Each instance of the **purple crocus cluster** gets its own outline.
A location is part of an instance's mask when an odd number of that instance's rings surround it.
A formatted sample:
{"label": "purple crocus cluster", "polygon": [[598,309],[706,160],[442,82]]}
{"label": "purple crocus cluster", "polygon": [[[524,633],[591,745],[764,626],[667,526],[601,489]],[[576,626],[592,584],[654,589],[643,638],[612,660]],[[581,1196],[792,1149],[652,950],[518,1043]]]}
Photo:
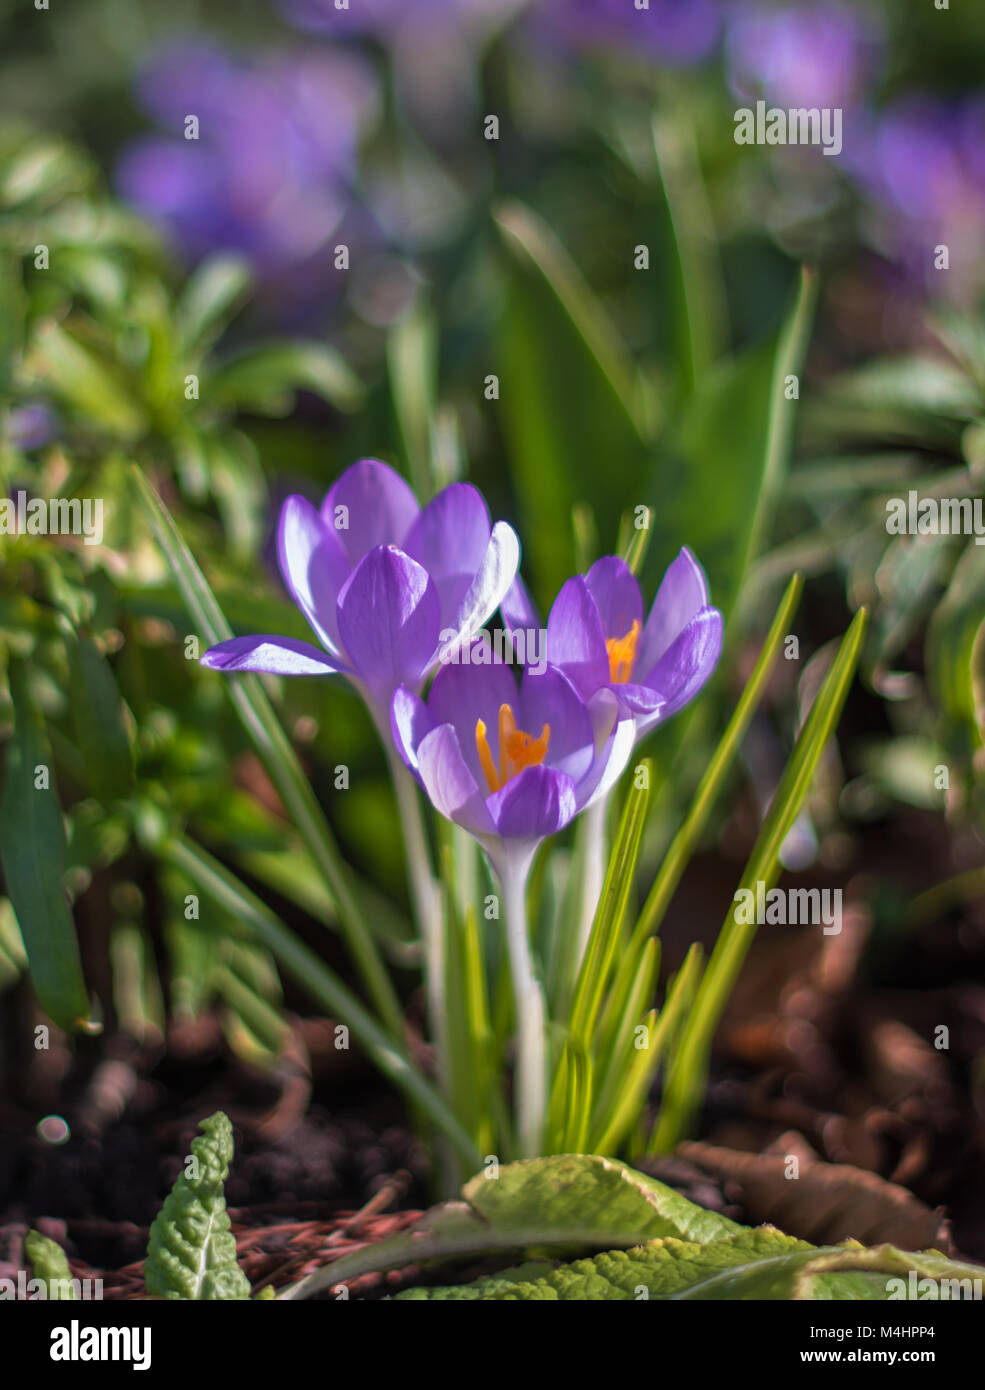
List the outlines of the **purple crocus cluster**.
{"label": "purple crocus cluster", "polygon": [[541,39],[577,51],[614,50],[631,51],[657,63],[672,67],[686,67],[700,62],[712,54],[720,38],[722,27],[722,8],[717,0],[625,0],[536,0],[530,7],[531,25]]}
{"label": "purple crocus cluster", "polygon": [[241,62],[201,39],[189,39],[154,56],[139,81],[138,101],[160,132],[140,137],[126,149],[117,168],[117,184],[123,198],[165,226],[192,261],[216,249],[239,251],[249,258],[261,274],[273,273],[314,258],[335,238],[348,210],[360,136],[374,118],[377,107],[376,80],[356,55],[323,49],[300,56]]}
{"label": "purple crocus cluster", "polygon": [[[472,643],[498,608],[512,628],[537,622],[518,572],[520,553],[516,534],[503,520],[491,525],[487,504],[472,485],[453,482],[422,508],[397,472],[377,460],[362,460],[343,472],[318,509],[299,495],[287,499],[280,518],[278,552],[283,579],[321,645],[274,635],[242,636],[220,643],[202,657],[204,665],[227,672],[256,671],[287,675],[342,675],[366,700],[376,722],[441,814],[466,828],[480,841],[501,873],[607,793],[624,768],[638,739],[683,707],[709,679],[721,651],[722,619],[708,601],[706,578],[687,549],[670,565],[646,621],[639,586],[621,558],[608,556],[563,585],[547,622],[547,663],[524,668],[518,686],[508,666],[471,661]],[[426,701],[420,694],[436,671]]]}

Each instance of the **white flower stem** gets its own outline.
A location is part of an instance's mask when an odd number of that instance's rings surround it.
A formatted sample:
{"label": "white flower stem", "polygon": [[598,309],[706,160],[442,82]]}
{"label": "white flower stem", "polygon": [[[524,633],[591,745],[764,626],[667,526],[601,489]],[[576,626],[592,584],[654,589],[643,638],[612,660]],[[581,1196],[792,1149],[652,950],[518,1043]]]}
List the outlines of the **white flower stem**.
{"label": "white flower stem", "polygon": [[582,858],[580,892],[580,910],[578,922],[576,954],[574,962],[574,979],[581,967],[604,882],[607,854],[605,823],[607,797],[601,797],[583,812],[581,831]]}
{"label": "white flower stem", "polygon": [[521,1157],[534,1157],[540,1150],[546,1103],[545,1008],[541,986],[535,975],[530,951],[526,907],[526,888],[529,863],[522,865],[506,866],[499,874],[503,892],[505,921],[516,1017],[516,1054],[514,1080],[516,1139]]}
{"label": "white flower stem", "polygon": [[440,888],[432,873],[430,853],[417,785],[409,771],[395,752],[387,748],[403,832],[409,882],[415,918],[423,947],[427,1004],[429,1024],[436,1050],[438,1076],[444,1091],[448,1079],[447,1060],[447,1033],[444,998],[445,949]]}

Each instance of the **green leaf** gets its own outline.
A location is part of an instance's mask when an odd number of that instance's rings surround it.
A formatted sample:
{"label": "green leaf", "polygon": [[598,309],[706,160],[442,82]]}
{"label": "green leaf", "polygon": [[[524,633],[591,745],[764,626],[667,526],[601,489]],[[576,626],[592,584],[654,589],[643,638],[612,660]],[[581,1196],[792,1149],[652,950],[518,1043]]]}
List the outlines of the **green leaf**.
{"label": "green leaf", "polygon": [[547,1272],[520,1268],[458,1287],[409,1289],[395,1296],[410,1301],[518,1300],[587,1301],[688,1301],[883,1300],[909,1296],[909,1272],[934,1281],[982,1278],[984,1270],[928,1252],[909,1254],[887,1245],[867,1250],[854,1242],[832,1247],[817,1248],[766,1226],[701,1245],[672,1238],[655,1240],[632,1250],[615,1250],[560,1266]]}
{"label": "green leaf", "polygon": [[698,556],[706,572],[713,601],[728,619],[737,601],[747,568],[766,538],[787,467],[797,401],[785,398],[785,379],[799,373],[811,326],[816,295],[816,278],[805,272],[794,304],[776,341],[719,363],[704,374],[661,450],[650,493],[657,506],[657,529],[644,572],[652,591],[683,542]]}
{"label": "green leaf", "polygon": [[233,1155],[233,1131],[227,1116],[221,1110],[199,1124],[202,1134],[191,1142],[191,1154],[150,1230],[144,1274],[147,1293],[170,1300],[245,1300],[250,1298],[250,1285],[236,1262],[236,1248],[225,1203],[224,1184]]}
{"label": "green leaf", "polygon": [[640,383],[627,349],[605,311],[551,231],[527,208],[511,203],[498,211],[497,224],[510,255],[501,333],[500,366],[502,412],[514,482],[526,523],[525,552],[540,599],[550,599],[576,567],[573,534],[558,518],[569,516],[575,503],[587,502],[594,513],[604,549],[615,545],[621,512],[639,500],[639,480],[647,455],[639,409]]}
{"label": "green leaf", "polygon": [[33,1278],[47,1281],[48,1291],[46,1296],[48,1300],[74,1301],[75,1297],[73,1279],[65,1253],[57,1242],[43,1236],[35,1230],[31,1230],[24,1239],[25,1252],[30,1263]]}
{"label": "green leaf", "polygon": [[498,1169],[498,1176],[482,1172],[463,1186],[462,1201],[443,1203],[426,1214],[413,1229],[346,1256],[299,1281],[282,1298],[303,1298],[369,1272],[445,1258],[533,1247],[568,1248],[633,1246],[647,1239],[670,1236],[704,1243],[739,1233],[743,1229],[723,1216],[706,1211],[662,1184],[617,1161],[593,1155],[565,1155],[521,1161]]}
{"label": "green leaf", "polygon": [[434,492],[431,437],[437,390],[437,336],[434,317],[418,304],[400,319],[389,334],[387,342],[387,361],[391,393],[415,492],[423,504]]}
{"label": "green leaf", "polygon": [[25,665],[13,659],[8,669],[15,716],[15,731],[7,745],[5,782],[0,807],[0,852],[7,889],[21,930],[39,1003],[57,1025],[67,1030],[91,1029],[89,1003],[83,977],[75,928],[63,884],[66,838],[43,717],[33,699]]}
{"label": "green leaf", "polygon": [[94,796],[105,804],[126,796],[133,787],[133,759],[131,745],[123,719],[123,703],[109,662],[88,636],[80,635],[68,643],[72,712],[76,741],[83,758],[90,788]]}
{"label": "green leaf", "polygon": [[244,299],[251,286],[252,276],[249,261],[231,254],[219,254],[208,258],[189,277],[176,307],[177,324],[184,349],[189,352],[202,351],[221,331],[228,319]]}
{"label": "green leaf", "polygon": [[298,341],[294,342],[278,342],[250,349],[223,365],[203,383],[203,394],[212,404],[240,407],[256,413],[278,416],[287,415],[293,407],[296,391],[301,390],[313,392],[340,410],[350,411],[356,408],[362,399],[363,387],[339,352],[321,343]]}
{"label": "green leaf", "polygon": [[31,350],[31,370],[58,395],[69,403],[83,416],[120,438],[130,440],[141,434],[146,427],[143,412],[134,402],[131,390],[91,349],[61,325],[49,321],[40,332]]}

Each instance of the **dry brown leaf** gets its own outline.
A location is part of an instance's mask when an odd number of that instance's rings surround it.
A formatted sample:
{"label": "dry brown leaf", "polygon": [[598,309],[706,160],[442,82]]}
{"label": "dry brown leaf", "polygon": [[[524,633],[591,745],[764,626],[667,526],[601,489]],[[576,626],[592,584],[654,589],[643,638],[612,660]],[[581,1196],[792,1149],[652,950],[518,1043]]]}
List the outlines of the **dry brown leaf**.
{"label": "dry brown leaf", "polygon": [[[932,1248],[951,1253],[949,1222],[904,1189],[872,1173],[846,1165],[812,1161],[810,1148],[800,1134],[789,1133],[772,1146],[772,1153],[750,1154],[697,1142],[682,1143],[677,1150],[680,1156],[720,1178],[734,1180],[742,1189],[744,1215],[749,1224],[770,1222],[787,1233],[818,1244],[829,1244],[853,1238],[869,1245],[886,1241],[908,1250]],[[798,1158],[799,1177],[787,1177],[789,1155]]]}

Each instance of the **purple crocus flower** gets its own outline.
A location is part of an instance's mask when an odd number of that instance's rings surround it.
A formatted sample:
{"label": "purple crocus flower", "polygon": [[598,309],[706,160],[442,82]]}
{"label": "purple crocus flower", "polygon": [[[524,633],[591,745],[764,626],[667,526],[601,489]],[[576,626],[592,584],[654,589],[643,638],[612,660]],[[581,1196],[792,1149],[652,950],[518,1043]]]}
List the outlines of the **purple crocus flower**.
{"label": "purple crocus flower", "polygon": [[[584,576],[576,575],[564,583],[551,609],[547,626],[546,660],[564,672],[585,701],[599,691],[607,689],[633,718],[639,739],[684,707],[709,680],[721,652],[723,616],[710,604],[706,578],[694,555],[685,546],[667,569],[646,620],[639,583],[621,558],[609,555],[597,561]],[[516,630],[537,622],[521,580],[516,581],[502,607],[508,625]]]}
{"label": "purple crocus flower", "polygon": [[514,874],[524,877],[535,848],[545,838],[563,828],[588,805],[606,794],[625,766],[633,747],[633,724],[611,693],[601,689],[586,701],[564,673],[548,665],[541,673],[525,667],[518,690],[512,671],[504,664],[484,666],[462,663],[441,666],[425,703],[405,687],[395,691],[391,708],[391,728],[396,747],[438,811],[476,836],[502,879]]}
{"label": "purple crocus flower", "polygon": [[255,671],[286,675],[345,675],[364,697],[382,731],[389,727],[390,696],[399,685],[418,690],[433,669],[471,639],[495,611],[516,575],[520,545],[511,527],[501,520],[491,526],[487,506],[474,486],[452,483],[421,509],[409,485],[389,466],[370,458],[352,465],[337,480],[318,509],[300,495],[288,498],[281,512],[278,540],[279,564],[287,587],[321,643],[321,649],[302,641],[274,635],[245,636],[218,643],[200,658],[205,666],[224,671]]}
{"label": "purple crocus flower", "polygon": [[627,763],[634,743],[633,723],[609,690],[599,690],[586,702],[565,674],[548,665],[541,673],[525,667],[519,689],[507,665],[483,665],[445,664],[435,678],[426,703],[405,687],[395,690],[391,707],[391,731],[396,748],[439,812],[471,833],[483,846],[501,886],[517,1026],[516,1075],[516,1134],[521,1155],[538,1153],[546,1105],[545,1016],[543,996],[531,956],[524,890],[535,851],[543,839],[566,826],[581,810],[601,802]]}

